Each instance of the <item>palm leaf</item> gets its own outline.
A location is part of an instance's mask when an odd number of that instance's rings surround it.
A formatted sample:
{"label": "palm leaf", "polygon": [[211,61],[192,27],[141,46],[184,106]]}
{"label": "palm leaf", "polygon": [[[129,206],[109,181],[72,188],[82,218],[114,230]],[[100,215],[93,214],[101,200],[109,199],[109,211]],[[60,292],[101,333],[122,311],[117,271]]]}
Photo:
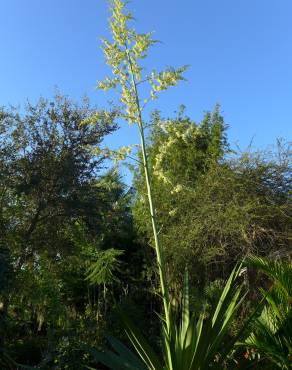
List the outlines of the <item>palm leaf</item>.
{"label": "palm leaf", "polygon": [[254,331],[246,340],[244,344],[255,349],[263,358],[267,358],[279,368],[284,369],[290,369],[292,366],[291,362],[292,354],[292,311],[291,307],[292,295],[292,266],[290,262],[285,262],[278,260],[270,260],[252,256],[247,259],[248,265],[258,269],[271,279],[272,285],[268,292],[261,290],[263,296],[266,303],[259,317],[255,322]]}
{"label": "palm leaf", "polygon": [[92,355],[96,361],[102,363],[107,366],[111,369],[116,370],[146,370],[147,368],[140,360],[137,356],[130,351],[124,344],[115,338],[111,336],[107,336],[108,340],[115,351],[115,352],[111,351],[107,351],[103,352],[97,350],[93,348],[87,349]]}
{"label": "palm leaf", "polygon": [[162,364],[158,356],[153,349],[146,339],[126,314],[121,311],[118,311],[124,325],[126,333],[132,344],[141,358],[147,366],[148,369],[155,370],[162,370],[163,368]]}

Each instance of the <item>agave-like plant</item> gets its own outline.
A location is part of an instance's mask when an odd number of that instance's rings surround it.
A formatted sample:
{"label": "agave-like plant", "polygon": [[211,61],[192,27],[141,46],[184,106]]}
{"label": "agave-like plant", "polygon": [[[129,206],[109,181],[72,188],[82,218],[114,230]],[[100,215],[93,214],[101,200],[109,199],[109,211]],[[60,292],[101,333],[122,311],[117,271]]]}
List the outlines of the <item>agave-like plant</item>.
{"label": "agave-like plant", "polygon": [[163,317],[160,318],[162,325],[162,354],[157,354],[151,345],[127,316],[123,312],[119,313],[124,324],[127,335],[135,350],[136,355],[114,337],[107,337],[114,351],[100,352],[96,351],[92,352],[96,360],[114,370],[143,370],[201,370],[213,368],[224,369],[227,356],[231,353],[238,336],[230,338],[228,334],[228,330],[237,311],[244,301],[243,284],[238,282],[238,277],[242,269],[242,265],[238,265],[233,270],[225,285],[217,305],[212,308],[210,312],[204,311],[197,315],[191,315],[189,305],[189,291],[188,272],[185,273],[181,315],[179,324],[171,309],[169,315],[170,321],[168,327]]}
{"label": "agave-like plant", "polygon": [[269,278],[271,286],[267,293],[263,288],[261,291],[265,301],[265,305],[260,315],[254,323],[252,334],[242,344],[252,349],[259,355],[261,360],[267,360],[273,363],[274,368],[285,369],[292,369],[292,266],[291,261],[271,260],[253,256],[247,260],[247,264],[261,271]]}
{"label": "agave-like plant", "polygon": [[[181,318],[179,325],[170,303],[169,287],[167,282],[165,258],[159,238],[157,219],[152,191],[151,172],[149,166],[146,148],[144,111],[147,104],[156,99],[160,93],[176,85],[182,80],[186,66],[175,69],[167,68],[160,72],[153,70],[147,72],[141,61],[145,59],[149,49],[157,42],[152,39],[152,33],[138,33],[130,25],[134,18],[126,8],[126,2],[121,0],[110,0],[111,8],[110,28],[112,36],[111,41],[103,40],[103,49],[107,65],[111,68],[111,75],[98,83],[98,88],[103,90],[116,89],[119,93],[119,109],[115,117],[124,119],[130,124],[136,124],[139,130],[141,145],[141,161],[144,167],[145,181],[149,206],[149,218],[151,222],[153,231],[153,240],[155,249],[162,301],[163,311],[160,318],[162,325],[162,354],[158,355],[153,348],[134,325],[131,320],[121,313],[122,319],[128,336],[136,351],[136,355],[115,339],[109,338],[115,352],[95,353],[96,359],[113,369],[149,369],[154,370],[167,369],[171,370],[204,369],[211,367],[219,367],[221,362],[233,346],[233,342],[226,342],[228,329],[235,314],[245,298],[241,296],[242,286],[238,285],[237,279],[240,272],[241,266],[237,266],[232,272],[227,282],[217,306],[210,312],[205,311],[196,316],[191,316],[189,308],[189,288],[187,272],[184,281],[184,289]],[[129,150],[122,147],[118,154],[118,159]],[[93,123],[101,117],[97,114],[88,123]],[[218,350],[224,340],[224,350],[219,355]],[[110,112],[105,115],[110,116]]]}

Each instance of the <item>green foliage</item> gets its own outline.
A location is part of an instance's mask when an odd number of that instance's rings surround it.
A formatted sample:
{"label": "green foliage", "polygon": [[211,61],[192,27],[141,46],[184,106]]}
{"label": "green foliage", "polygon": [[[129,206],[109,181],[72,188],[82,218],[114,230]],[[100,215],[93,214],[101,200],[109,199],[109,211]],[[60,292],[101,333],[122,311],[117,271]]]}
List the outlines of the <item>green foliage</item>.
{"label": "green foliage", "polygon": [[[139,33],[132,27],[133,17],[122,0],[112,0],[110,26],[112,41],[103,40],[103,50],[112,74],[97,84],[101,90],[116,89],[119,102],[109,110],[93,110],[86,99],[77,105],[66,97],[58,96],[51,101],[41,99],[35,104],[27,104],[24,110],[0,108],[0,369],[35,368],[46,370],[91,368],[99,360],[112,369],[223,369],[257,365],[266,368],[289,368],[291,357],[291,265],[254,258],[248,262],[270,278],[261,292],[264,309],[250,316],[251,307],[256,306],[259,295],[246,294],[245,289],[250,282],[247,275],[240,277],[242,271],[239,265],[229,274],[232,266],[247,253],[280,257],[287,256],[291,246],[292,194],[291,143],[278,142],[278,151],[236,153],[230,150],[226,133],[226,126],[218,105],[197,124],[185,115],[182,107],[175,119],[163,119],[158,112],[153,112],[148,126],[146,106],[164,91],[182,81],[186,67],[175,68],[169,67],[162,71],[146,68],[145,60],[151,47],[157,44],[150,33]],[[104,137],[117,129],[116,119],[137,125],[142,144],[113,150],[102,147]],[[139,148],[133,189],[125,186],[116,170],[105,171],[108,157],[117,162],[130,156],[133,148]],[[103,334],[110,330],[113,335],[107,337],[114,351],[107,350]],[[246,324],[255,318],[251,335]],[[157,320],[156,312],[161,312],[161,301],[165,308]],[[132,323],[138,321],[144,334]],[[240,347],[233,346],[239,338],[242,342]],[[148,142],[144,132],[150,127]],[[116,315],[116,305],[123,311]],[[113,337],[120,337],[127,346]],[[132,343],[135,353],[127,347]]]}
{"label": "green foliage", "polygon": [[[153,195],[155,200],[157,216],[159,220],[160,239],[163,246],[174,293],[177,299],[181,290],[182,272],[187,263],[190,267],[190,274],[202,286],[212,280],[224,277],[229,273],[229,266],[248,253],[266,255],[279,249],[289,249],[291,230],[291,165],[290,144],[283,142],[270,152],[261,152],[231,153],[228,145],[223,118],[218,118],[217,107],[212,115],[208,113],[202,122],[197,124],[181,114],[175,119],[164,120],[156,113],[153,118],[154,123],[148,142],[149,163],[152,170]],[[139,235],[145,235],[145,239],[153,244],[151,224],[148,218],[145,183],[143,176],[143,165],[135,167],[134,184],[137,191],[133,209],[134,218]]]}
{"label": "green foliage", "polygon": [[[118,175],[112,171],[100,173],[105,157],[93,149],[99,146],[105,135],[115,130],[114,114],[103,114],[91,109],[87,100],[78,106],[62,96],[51,102],[41,100],[35,105],[29,105],[22,115],[15,110],[5,112],[1,117],[0,164],[1,169],[0,182],[1,200],[0,207],[1,248],[0,259],[1,289],[0,296],[1,350],[8,359],[11,355],[18,362],[33,365],[40,363],[43,368],[70,368],[77,367],[77,352],[72,347],[78,348],[80,343],[102,344],[101,334],[107,324],[105,317],[110,314],[115,294],[121,294],[129,273],[127,261],[134,254],[132,218],[130,211],[131,192],[127,192]],[[108,285],[112,271],[120,282],[117,289],[104,294],[104,287],[90,284],[86,279],[88,269],[102,256],[110,256],[114,257],[114,268],[103,272],[103,278]],[[122,274],[116,270],[118,255],[122,249],[125,269]],[[73,360],[65,367],[65,358]],[[102,274],[98,271],[99,280]],[[85,364],[91,361],[84,359]],[[69,338],[67,342],[61,338]]]}
{"label": "green foliage", "polygon": [[291,261],[271,260],[255,257],[250,257],[246,264],[264,273],[270,280],[271,286],[267,292],[263,289],[261,291],[266,303],[260,315],[257,319],[253,327],[253,332],[246,340],[244,344],[257,353],[262,360],[267,359],[273,363],[275,368],[284,369],[290,369],[292,362],[292,310],[291,306],[292,296],[292,268]]}
{"label": "green foliage", "polygon": [[90,281],[91,284],[95,284],[99,285],[102,284],[106,285],[107,284],[112,283],[118,279],[114,276],[114,272],[119,270],[120,261],[119,258],[123,253],[123,251],[117,250],[112,248],[105,251],[99,252],[97,256],[97,260],[88,268],[87,273],[88,274],[86,278]]}
{"label": "green foliage", "polygon": [[5,344],[7,328],[9,324],[8,322],[7,309],[7,299],[11,281],[12,276],[11,275],[12,271],[10,257],[9,249],[0,241],[0,364],[3,368],[5,366],[9,369],[13,364],[5,348]]}
{"label": "green foliage", "polygon": [[96,173],[103,160],[103,156],[96,156],[88,146],[98,146],[105,135],[115,130],[115,125],[110,126],[105,124],[102,120],[96,122],[96,126],[80,125],[83,120],[95,113],[87,101],[78,106],[64,97],[57,97],[51,102],[41,100],[35,105],[28,105],[25,113],[21,115],[16,111],[9,112],[3,121],[3,139],[5,143],[1,160],[1,165],[6,165],[7,169],[2,176],[1,188],[4,195],[3,202],[4,218],[2,224],[5,229],[4,235],[6,242],[10,245],[18,260],[19,268],[23,264],[33,260],[37,254],[48,248],[53,259],[58,253],[66,253],[70,247],[65,239],[62,231],[69,220],[87,215],[87,223],[98,224],[100,210],[103,206],[94,187]]}
{"label": "green foliage", "polygon": [[[141,140],[140,166],[135,184],[138,190],[138,195],[135,207],[136,219],[155,247],[159,276],[161,296],[164,306],[162,341],[163,345],[165,366],[153,349],[127,318],[123,316],[127,334],[136,351],[149,369],[209,368],[214,359],[216,351],[237,308],[244,301],[239,299],[240,291],[231,289],[233,276],[239,274],[239,270],[233,271],[214,312],[206,318],[201,314],[196,325],[192,321],[186,308],[188,297],[182,308],[183,316],[181,327],[177,326],[173,313],[169,293],[173,279],[167,279],[167,275],[180,276],[175,272],[192,257],[196,256],[206,270],[207,264],[223,256],[228,264],[246,252],[241,250],[239,254],[229,250],[229,237],[231,241],[234,233],[241,233],[246,240],[247,231],[252,225],[245,221],[250,204],[241,212],[242,204],[235,195],[236,208],[230,201],[228,189],[220,184],[219,193],[225,201],[218,203],[216,191],[211,193],[206,206],[205,193],[199,193],[207,183],[212,190],[214,176],[218,180],[218,172],[222,171],[222,181],[226,181],[225,174],[234,181],[236,189],[239,182],[236,170],[224,155],[229,154],[225,131],[226,127],[217,105],[212,115],[207,114],[200,126],[180,116],[174,122],[169,120],[161,124],[160,118],[156,113],[152,123],[156,124],[151,137],[150,154],[147,153],[144,133],[145,125],[142,115],[144,107],[150,99],[155,99],[157,93],[177,84],[185,69],[170,69],[158,74],[154,71],[149,75],[142,76],[144,69],[138,59],[146,57],[148,48],[154,43],[150,34],[139,34],[127,25],[133,18],[131,13],[127,12],[123,0],[112,1],[110,26],[113,38],[113,43],[104,40],[104,51],[107,64],[111,66],[113,77],[107,77],[97,85],[102,90],[121,88],[119,97],[122,105],[120,116],[130,123],[137,123]],[[111,340],[117,353],[97,354],[97,357],[112,368],[142,366],[122,344]],[[212,216],[220,220],[215,226],[218,231],[213,236],[208,229],[209,223],[205,223],[205,219],[213,221]],[[142,96],[147,90],[141,90],[139,84],[150,81],[150,93],[142,103]],[[194,219],[200,210],[199,206],[203,206],[205,218],[200,217],[201,224],[195,223]],[[270,186],[260,177],[261,188],[269,194]],[[206,239],[198,245],[194,242],[200,233]],[[216,357],[217,362],[225,358],[224,353]],[[249,251],[256,247],[256,243],[250,243]],[[256,168],[261,174],[263,165]],[[186,283],[184,298],[188,296]],[[228,354],[235,342],[230,347],[226,346]],[[222,234],[222,223],[226,228]],[[129,154],[127,148],[123,154]],[[161,227],[158,233],[158,221]],[[188,239],[189,232],[192,239]],[[194,233],[189,231],[195,228]],[[181,240],[184,245],[181,249]],[[130,364],[134,361],[136,365]],[[160,243],[161,238],[163,249]]]}
{"label": "green foliage", "polygon": [[65,321],[67,314],[66,306],[63,305],[62,281],[57,274],[49,259],[44,256],[39,258],[38,264],[34,268],[28,267],[22,268],[17,274],[17,281],[26,283],[23,285],[23,291],[16,296],[18,297],[11,297],[10,302],[10,309],[17,312],[18,318],[22,320],[24,324],[35,318],[36,327],[33,329],[40,332],[44,323],[45,323],[47,327],[52,327],[57,323],[61,324]]}
{"label": "green foliage", "polygon": [[[197,315],[190,316],[189,299],[189,291],[188,272],[185,273],[183,298],[182,301],[181,318],[178,325],[175,315],[171,313],[170,331],[165,321],[162,317],[163,335],[162,339],[163,351],[163,356],[157,355],[151,346],[138,329],[125,314],[121,313],[121,316],[126,328],[126,332],[138,356],[137,358],[125,346],[115,339],[110,337],[109,340],[116,353],[108,351],[104,353],[93,352],[93,354],[96,360],[101,362],[113,369],[146,369],[157,370],[170,369],[172,370],[189,369],[189,370],[214,368],[219,369],[225,369],[228,354],[232,351],[237,338],[235,337],[231,339],[228,336],[228,330],[238,310],[243,303],[246,295],[242,293],[242,285],[238,283],[238,278],[242,270],[242,266],[240,265],[234,268],[222,291],[217,304],[212,307],[210,311],[204,311]],[[143,367],[138,357],[145,363]]]}
{"label": "green foliage", "polygon": [[107,336],[107,338],[115,352],[111,351],[99,352],[94,349],[89,349],[96,361],[100,362],[105,365],[111,369],[128,370],[146,370],[147,368],[137,355],[133,353],[121,342],[115,338],[111,336]]}
{"label": "green foliage", "polygon": [[10,256],[9,249],[2,243],[4,242],[0,242],[0,292],[0,296],[7,290],[9,286],[9,282],[11,278],[11,274],[12,270]]}

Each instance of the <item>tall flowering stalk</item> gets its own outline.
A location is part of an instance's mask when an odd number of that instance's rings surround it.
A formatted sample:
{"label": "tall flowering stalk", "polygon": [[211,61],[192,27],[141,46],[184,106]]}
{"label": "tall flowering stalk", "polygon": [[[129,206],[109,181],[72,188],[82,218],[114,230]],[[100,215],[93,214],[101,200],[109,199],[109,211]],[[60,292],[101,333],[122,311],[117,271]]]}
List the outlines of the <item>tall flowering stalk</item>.
{"label": "tall flowering stalk", "polygon": [[[131,124],[137,124],[139,129],[141,144],[142,162],[144,167],[150,214],[158,266],[164,313],[162,317],[162,354],[157,354],[151,345],[138,329],[124,313],[120,313],[126,332],[135,350],[135,354],[115,338],[108,337],[114,351],[107,351],[103,352],[93,351],[95,359],[112,369],[153,370],[202,370],[211,368],[226,369],[225,360],[234,347],[237,338],[228,341],[227,345],[228,330],[235,315],[244,300],[242,296],[242,285],[238,283],[237,279],[240,274],[241,266],[236,266],[227,281],[217,305],[212,308],[208,314],[204,311],[199,313],[198,318],[190,314],[189,303],[189,295],[188,272],[185,273],[181,314],[180,322],[178,322],[170,307],[169,293],[166,278],[163,250],[159,242],[157,227],[157,221],[152,193],[151,180],[145,142],[143,112],[146,105],[152,100],[157,99],[158,93],[176,85],[183,77],[186,66],[177,69],[169,68],[161,72],[152,71],[148,74],[140,62],[147,56],[148,49],[156,42],[152,38],[151,33],[140,34],[128,25],[133,19],[132,15],[126,10],[124,1],[119,0],[112,0],[110,25],[112,36],[112,41],[103,40],[103,50],[106,58],[106,62],[111,68],[112,74],[98,83],[98,87],[104,91],[113,88],[118,90],[121,107],[117,115]],[[122,147],[116,158],[120,159],[128,153],[128,148]],[[106,120],[109,113],[103,112]],[[220,347],[224,341],[224,350]]]}
{"label": "tall flowering stalk", "polygon": [[160,92],[166,90],[172,86],[176,86],[180,80],[183,80],[183,74],[186,69],[186,66],[176,69],[172,68],[168,68],[160,72],[153,70],[148,74],[141,62],[147,55],[149,48],[157,42],[152,39],[152,33],[138,33],[128,25],[133,19],[132,14],[126,10],[125,2],[121,0],[111,0],[111,8],[110,28],[112,37],[111,41],[103,39],[103,51],[106,59],[106,63],[111,67],[111,75],[98,82],[98,88],[106,91],[113,88],[118,90],[121,109],[119,112],[119,117],[124,119],[130,124],[137,124],[139,129],[141,145],[141,150],[145,176],[151,221],[160,280],[160,284],[164,309],[165,320],[168,331],[170,326],[170,318],[169,295],[166,279],[165,264],[163,254],[163,250],[159,242],[157,227],[157,220],[153,198],[149,168],[146,150],[143,113],[145,107],[151,100],[155,100]]}

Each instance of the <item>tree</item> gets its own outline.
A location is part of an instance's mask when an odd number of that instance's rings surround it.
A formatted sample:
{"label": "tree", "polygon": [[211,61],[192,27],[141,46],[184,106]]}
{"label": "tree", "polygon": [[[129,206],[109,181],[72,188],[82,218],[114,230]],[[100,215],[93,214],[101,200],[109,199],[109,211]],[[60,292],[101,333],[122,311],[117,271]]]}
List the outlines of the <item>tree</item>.
{"label": "tree", "polygon": [[[130,197],[120,179],[114,172],[104,173],[104,155],[95,153],[93,149],[98,147],[105,136],[116,129],[114,112],[107,113],[99,112],[99,117],[93,121],[94,125],[87,124],[86,120],[97,112],[90,107],[88,100],[78,105],[59,95],[51,102],[41,99],[36,105],[28,104],[26,111],[20,114],[16,109],[2,111],[0,125],[0,165],[1,169],[0,182],[1,274],[7,275],[7,268],[12,269],[9,278],[9,288],[0,296],[1,318],[8,315],[10,326],[5,333],[11,350],[17,352],[17,361],[35,365],[41,361],[42,353],[55,351],[51,348],[55,344],[57,349],[60,338],[66,334],[71,338],[74,324],[76,329],[72,341],[77,342],[86,339],[89,328],[95,328],[95,334],[89,340],[98,341],[99,332],[106,323],[102,317],[97,325],[97,319],[103,316],[104,302],[102,291],[85,280],[89,266],[94,263],[102,252],[111,249],[125,249],[125,259],[130,257],[134,252],[132,237],[132,221],[129,205]],[[120,294],[118,287],[114,294]],[[2,245],[6,247],[4,255]],[[62,355],[55,353],[55,358]]]}
{"label": "tree", "polygon": [[[160,238],[165,250],[165,256],[168,267],[168,273],[172,282],[172,296],[179,301],[182,283],[182,272],[187,263],[192,277],[200,287],[215,279],[226,277],[235,261],[249,253],[255,253],[259,255],[267,255],[275,250],[289,248],[289,236],[291,232],[291,165],[290,144],[282,142],[272,151],[236,153],[230,150],[226,135],[226,126],[216,106],[213,114],[207,113],[201,123],[197,124],[181,114],[176,119],[163,119],[155,113],[148,143],[148,152],[153,181],[153,191],[159,223]],[[152,241],[151,226],[146,214],[147,204],[145,200],[145,185],[142,165],[137,165],[135,169],[134,184],[136,194],[133,208],[135,223],[140,234],[144,235],[144,242]]]}
{"label": "tree", "polygon": [[[97,171],[102,165],[103,157],[94,155],[90,146],[98,146],[105,135],[115,130],[116,126],[112,123],[113,117],[106,119],[101,115],[95,126],[86,125],[80,126],[81,122],[97,111],[89,108],[89,103],[85,101],[82,107],[75,105],[66,98],[58,97],[52,102],[41,100],[34,106],[28,103],[26,115],[22,116],[16,112],[9,112],[1,123],[5,129],[2,141],[8,143],[2,152],[1,165],[6,167],[7,176],[2,173],[3,179],[1,184],[6,201],[4,209],[7,214],[14,213],[10,223],[6,225],[12,238],[9,242],[17,252],[19,267],[38,253],[49,248],[51,254],[55,255],[62,251],[58,248],[63,242],[52,241],[52,237],[60,230],[64,221],[76,217],[87,217],[87,224],[98,222],[99,214],[99,208],[102,204],[102,200],[97,197],[98,192],[93,185]],[[5,157],[10,150],[9,160]],[[67,247],[63,245],[63,252]],[[7,215],[6,222],[10,219]],[[52,252],[55,245],[56,250]]]}

